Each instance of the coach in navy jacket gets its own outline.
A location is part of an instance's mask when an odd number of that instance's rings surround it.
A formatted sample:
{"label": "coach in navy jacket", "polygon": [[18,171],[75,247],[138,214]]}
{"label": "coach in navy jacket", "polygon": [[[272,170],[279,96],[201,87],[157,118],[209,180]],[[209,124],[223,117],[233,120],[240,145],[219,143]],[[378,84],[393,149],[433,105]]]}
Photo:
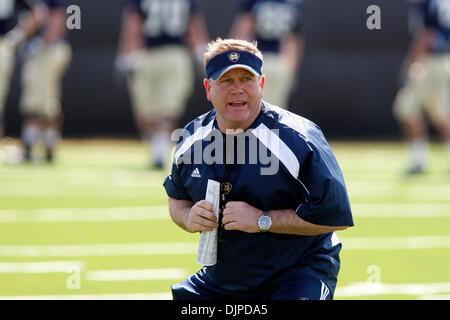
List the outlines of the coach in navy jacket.
{"label": "coach in navy jacket", "polygon": [[[203,232],[219,228],[217,264],[204,267],[181,283],[172,286],[173,299],[332,299],[340,266],[339,254],[341,244],[335,232],[353,225],[352,215],[343,177],[337,162],[321,130],[312,122],[295,114],[262,101],[265,79],[262,73],[262,55],[254,43],[230,39],[218,39],[209,44],[205,59],[207,77],[204,81],[207,98],[213,105],[214,109],[190,122],[184,129],[176,148],[172,171],[163,184],[169,197],[170,214],[175,223],[188,232]],[[208,178],[221,183],[221,213],[218,220],[213,213],[212,205],[204,200]]]}

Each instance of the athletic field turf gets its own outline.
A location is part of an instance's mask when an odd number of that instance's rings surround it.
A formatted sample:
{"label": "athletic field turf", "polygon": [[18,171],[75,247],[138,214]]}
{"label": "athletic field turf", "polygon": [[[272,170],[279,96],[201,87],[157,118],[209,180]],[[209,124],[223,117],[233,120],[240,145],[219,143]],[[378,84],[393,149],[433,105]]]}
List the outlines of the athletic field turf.
{"label": "athletic field turf", "polygon": [[[40,164],[0,164],[0,298],[105,299],[170,299],[170,286],[199,269],[195,259],[199,235],[183,232],[168,218],[167,197],[161,185],[166,174],[147,169],[147,147],[137,141],[89,140],[76,141],[68,140],[61,143],[55,165]],[[343,244],[340,277],[334,299],[450,299],[450,177],[445,150],[441,145],[431,145],[430,169],[425,175],[406,178],[402,175],[407,159],[405,145],[394,143],[344,143],[330,142],[344,173],[355,219],[355,227],[337,233]],[[4,152],[0,155],[4,160],[13,161],[14,146],[18,141],[9,141],[0,147]]]}

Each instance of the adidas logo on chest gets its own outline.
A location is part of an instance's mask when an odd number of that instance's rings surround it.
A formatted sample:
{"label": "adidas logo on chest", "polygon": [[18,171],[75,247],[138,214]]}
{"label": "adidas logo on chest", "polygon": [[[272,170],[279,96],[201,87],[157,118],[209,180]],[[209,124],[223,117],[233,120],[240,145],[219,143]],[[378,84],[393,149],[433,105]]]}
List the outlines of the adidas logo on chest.
{"label": "adidas logo on chest", "polygon": [[191,176],[192,177],[197,178],[201,178],[201,176],[200,172],[198,168],[195,168],[192,173]]}

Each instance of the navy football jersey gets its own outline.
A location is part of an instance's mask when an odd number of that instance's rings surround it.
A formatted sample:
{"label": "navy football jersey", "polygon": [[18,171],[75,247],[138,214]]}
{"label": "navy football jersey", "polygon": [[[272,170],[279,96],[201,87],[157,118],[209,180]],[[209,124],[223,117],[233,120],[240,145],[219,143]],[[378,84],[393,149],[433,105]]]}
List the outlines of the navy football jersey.
{"label": "navy football jersey", "polygon": [[442,53],[449,51],[450,43],[450,0],[424,0],[417,4],[414,10],[413,15],[418,22],[415,23],[427,28],[434,30],[435,34],[430,50],[431,52]]}
{"label": "navy football jersey", "polygon": [[9,32],[14,27],[17,22],[17,13],[22,10],[31,8],[35,1],[33,0],[0,0],[0,36],[5,34]]}
{"label": "navy football jersey", "polygon": [[292,32],[300,32],[303,7],[301,0],[243,0],[243,11],[254,15],[256,21],[255,32],[255,40],[257,40],[259,49],[264,52],[278,52],[280,49],[280,43],[282,39]]}
{"label": "navy football jersey", "polygon": [[[204,159],[195,160],[199,156],[208,155],[213,149],[217,157],[219,150],[210,146],[212,139],[225,139],[217,128],[215,109],[194,120],[184,128],[188,132],[179,143],[175,152],[172,173],[165,179],[164,186],[168,195],[172,198],[190,200],[195,203],[205,198],[208,178],[222,183],[228,182],[231,187],[225,195],[224,201],[243,201],[261,210],[294,209],[302,219],[315,224],[332,226],[353,225],[351,210],[343,176],[336,160],[320,128],[309,120],[264,102],[260,114],[251,126],[245,131],[248,136],[242,139],[244,161],[239,161],[236,149],[231,154],[235,157],[234,161],[220,161],[214,162]],[[293,265],[313,264],[312,273],[320,273],[319,278],[325,278],[327,286],[334,289],[339,268],[339,252],[341,247],[334,233],[308,237],[304,236],[272,233],[247,233],[239,231],[226,231],[221,228],[218,246],[218,262],[215,266],[204,267],[198,275],[207,286],[224,289],[230,292],[243,292],[257,288],[267,282],[273,276]],[[267,146],[274,159],[279,159],[279,168],[273,175],[264,175],[261,170],[269,166],[266,161],[259,158],[251,160],[252,156],[261,155],[260,145],[253,143],[255,138]],[[228,160],[227,141],[223,141],[222,146],[227,154],[221,153]],[[274,138],[271,143],[265,139],[270,136]],[[239,145],[239,141],[233,144],[235,148]]]}
{"label": "navy football jersey", "polygon": [[196,0],[125,0],[125,5],[131,6],[135,7],[142,16],[144,21],[143,31],[147,47],[151,47],[169,44],[181,44],[184,42],[183,38],[187,31],[189,22],[191,16],[196,10]]}

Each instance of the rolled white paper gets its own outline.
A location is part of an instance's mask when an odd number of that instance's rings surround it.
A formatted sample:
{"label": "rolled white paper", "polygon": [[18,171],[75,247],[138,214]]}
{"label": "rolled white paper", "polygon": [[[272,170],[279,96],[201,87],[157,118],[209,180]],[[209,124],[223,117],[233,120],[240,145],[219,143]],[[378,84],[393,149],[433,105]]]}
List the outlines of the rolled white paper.
{"label": "rolled white paper", "polygon": [[[200,238],[198,251],[197,256],[197,263],[206,266],[211,266],[217,263],[217,252],[218,232],[217,228],[213,230],[206,232],[202,232]],[[218,219],[219,215],[220,193],[220,183],[214,180],[208,179],[206,194],[205,199],[208,202],[212,205],[214,209],[214,213]]]}

